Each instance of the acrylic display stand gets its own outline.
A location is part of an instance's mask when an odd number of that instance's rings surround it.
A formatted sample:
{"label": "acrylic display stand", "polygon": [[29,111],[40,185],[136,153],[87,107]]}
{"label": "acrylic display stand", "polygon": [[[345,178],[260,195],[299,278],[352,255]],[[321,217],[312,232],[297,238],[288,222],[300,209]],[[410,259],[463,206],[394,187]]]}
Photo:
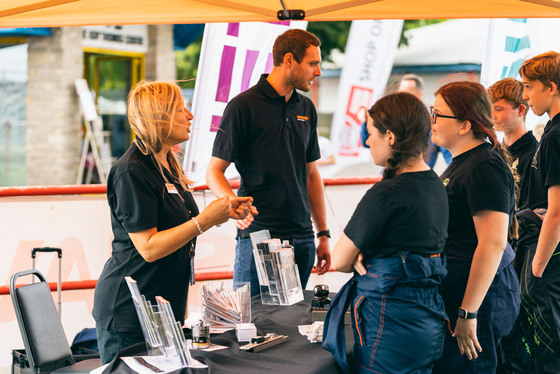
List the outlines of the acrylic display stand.
{"label": "acrylic display stand", "polygon": [[177,359],[182,367],[207,367],[207,366],[192,358],[182,331],[180,322],[175,321],[171,306],[169,302],[160,296],[156,297],[157,305],[151,305],[140,292],[136,281],[130,277],[125,277],[128,286],[131,294],[148,348],[148,354],[151,356],[159,356],[164,355],[169,358]]}
{"label": "acrylic display stand", "polygon": [[253,247],[253,253],[259,280],[261,299],[262,304],[279,305],[291,305],[304,299],[302,288],[297,265],[295,262],[293,247],[286,241],[282,244],[279,239],[272,239],[268,230],[262,230],[250,234]]}

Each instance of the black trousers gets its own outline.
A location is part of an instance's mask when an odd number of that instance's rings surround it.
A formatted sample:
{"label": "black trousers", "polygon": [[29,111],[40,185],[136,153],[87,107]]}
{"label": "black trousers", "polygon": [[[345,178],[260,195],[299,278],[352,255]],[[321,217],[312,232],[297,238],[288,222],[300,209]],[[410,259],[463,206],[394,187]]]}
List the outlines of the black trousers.
{"label": "black trousers", "polygon": [[501,364],[496,373],[500,374],[519,373],[529,374],[534,373],[560,373],[560,254],[558,248],[548,263],[542,278],[533,277],[532,264],[539,238],[542,221],[532,210],[526,209],[517,213],[520,231],[515,262],[520,279],[521,303],[521,310],[518,318],[511,333],[502,340],[501,351]]}
{"label": "black trousers", "polygon": [[560,373],[560,253],[553,255],[548,264],[542,277],[538,278],[532,275],[532,264],[535,251],[529,251],[526,255],[526,259],[522,268],[521,289],[521,306],[526,318],[520,321],[522,335],[528,338],[528,347],[532,356],[535,373]]}

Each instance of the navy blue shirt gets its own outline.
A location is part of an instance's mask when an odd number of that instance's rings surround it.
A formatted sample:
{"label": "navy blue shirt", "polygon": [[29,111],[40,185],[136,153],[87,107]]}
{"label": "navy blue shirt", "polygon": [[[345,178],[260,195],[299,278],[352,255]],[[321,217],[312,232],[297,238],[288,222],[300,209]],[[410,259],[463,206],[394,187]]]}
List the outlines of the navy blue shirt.
{"label": "navy blue shirt", "polygon": [[233,99],[227,105],[214,142],[212,156],[234,163],[241,177],[241,182],[238,192],[238,196],[253,196],[253,204],[259,211],[250,227],[240,232],[240,238],[249,237],[249,233],[265,229],[269,229],[271,236],[282,239],[312,237],[313,233],[307,190],[307,163],[320,159],[317,130],[317,112],[311,100],[294,90],[288,102],[276,92],[266,79],[267,75],[262,75],[258,83]]}
{"label": "navy blue shirt", "polygon": [[424,255],[430,255],[442,252],[447,239],[448,211],[447,195],[444,187],[434,170],[418,172],[404,173],[389,179],[385,179],[373,185],[366,193],[358,205],[344,231],[347,236],[359,249],[370,257],[381,258],[393,255],[399,250],[404,250]]}
{"label": "navy blue shirt", "polygon": [[182,224],[198,214],[198,209],[190,191],[184,191],[179,183],[167,172],[166,177],[174,184],[178,193],[169,193],[164,179],[158,170],[151,156],[143,155],[134,142],[128,150],[112,167],[108,176],[107,197],[111,214],[111,222],[114,238],[112,244],[112,253],[105,265],[95,288],[93,316],[98,324],[107,329],[112,321],[112,329],[117,332],[130,331],[141,331],[135,308],[124,276],[130,276],[136,280],[140,292],[156,306],[155,296],[161,296],[171,304],[176,320],[183,321],[186,308],[190,269],[189,251],[194,241],[163,258],[150,263],[146,262],[134,246],[128,234],[156,227],[159,232]]}

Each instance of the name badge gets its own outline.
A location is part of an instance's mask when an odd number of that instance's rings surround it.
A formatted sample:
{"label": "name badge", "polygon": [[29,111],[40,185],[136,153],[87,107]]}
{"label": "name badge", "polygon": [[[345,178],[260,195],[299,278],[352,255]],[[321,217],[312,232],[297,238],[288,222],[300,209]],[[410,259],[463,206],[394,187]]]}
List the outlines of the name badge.
{"label": "name badge", "polygon": [[165,184],[165,185],[167,189],[168,193],[173,194],[178,194],[178,192],[174,184],[168,183]]}

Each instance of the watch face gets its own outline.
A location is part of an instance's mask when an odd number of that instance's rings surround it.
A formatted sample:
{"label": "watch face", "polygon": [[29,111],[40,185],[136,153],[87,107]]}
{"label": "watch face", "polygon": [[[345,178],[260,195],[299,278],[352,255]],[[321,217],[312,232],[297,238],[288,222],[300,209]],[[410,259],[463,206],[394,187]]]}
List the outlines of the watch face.
{"label": "watch face", "polygon": [[469,312],[462,308],[459,308],[458,313],[458,317],[464,319],[473,319],[477,317],[477,312]]}

